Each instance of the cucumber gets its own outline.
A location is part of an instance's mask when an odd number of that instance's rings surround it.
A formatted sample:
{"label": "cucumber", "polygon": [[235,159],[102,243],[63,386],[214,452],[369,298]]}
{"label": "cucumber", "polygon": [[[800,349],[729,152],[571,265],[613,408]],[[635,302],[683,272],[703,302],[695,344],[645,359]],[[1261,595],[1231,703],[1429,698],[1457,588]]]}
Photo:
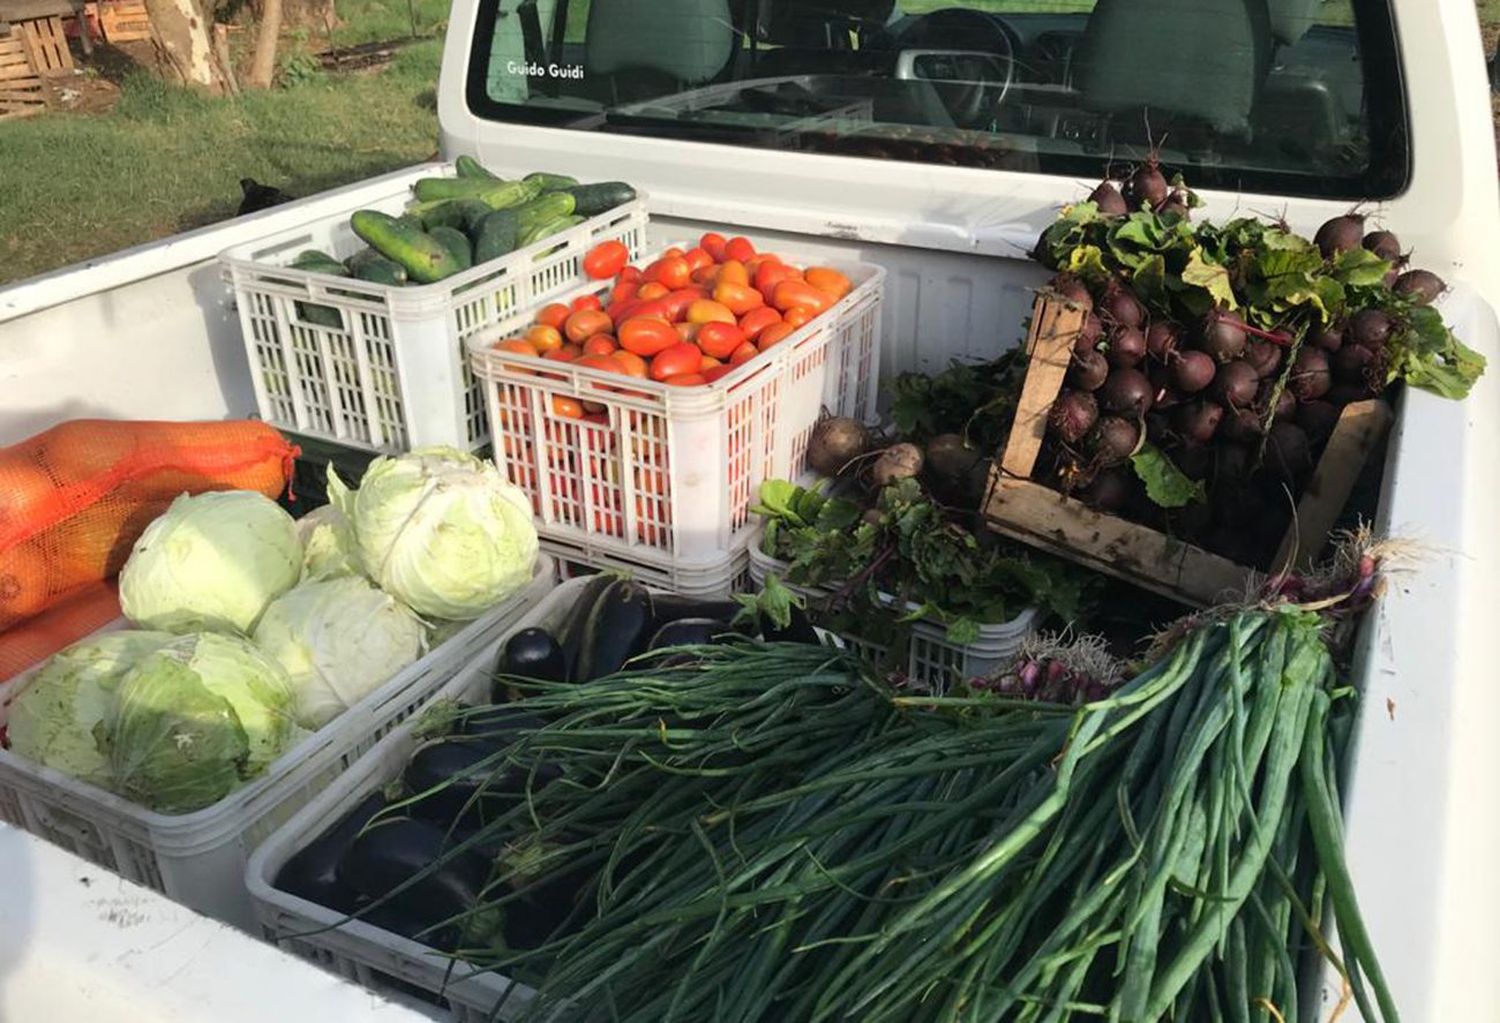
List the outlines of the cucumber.
{"label": "cucumber", "polygon": [[520,239],[519,246],[523,248],[528,246],[575,225],[584,222],[585,218],[575,215],[568,215],[538,225],[530,232]]}
{"label": "cucumber", "polygon": [[424,178],[417,181],[413,187],[414,194],[419,203],[424,203],[453,199],[478,197],[499,185],[514,184],[488,178],[445,178]]}
{"label": "cucumber", "polygon": [[580,185],[579,180],[570,176],[539,172],[526,175],[523,180],[527,182],[536,182],[541,185],[543,193],[562,190]]}
{"label": "cucumber", "polygon": [[300,302],[294,303],[297,316],[307,323],[327,328],[343,331],[345,327],[339,310],[325,305]]}
{"label": "cucumber", "polygon": [[469,240],[463,232],[454,227],[438,226],[428,232],[431,237],[441,242],[459,264],[459,270],[468,269],[473,265],[473,251]]}
{"label": "cucumber", "polygon": [[408,279],[406,270],[399,264],[382,255],[372,248],[367,247],[349,259],[347,265],[354,278],[374,283],[398,286],[406,284]]}
{"label": "cucumber", "polygon": [[488,216],[495,212],[490,206],[481,200],[475,199],[454,200],[462,222],[458,225],[472,240],[476,238],[480,223]]}
{"label": "cucumber", "polygon": [[455,162],[455,167],[458,177],[462,179],[486,180],[493,181],[499,180],[497,176],[482,166],[474,157],[465,154],[459,156]]}
{"label": "cucumber", "polygon": [[638,195],[633,187],[623,182],[608,182],[595,184],[573,186],[565,189],[575,200],[575,213],[587,217],[595,216],[635,199]]}
{"label": "cucumber", "polygon": [[359,210],[351,218],[351,226],[357,235],[383,255],[401,265],[411,279],[419,283],[432,283],[451,275],[461,268],[458,260],[439,240],[388,215],[375,210]]}
{"label": "cucumber", "polygon": [[546,194],[518,208],[518,230],[523,241],[540,226],[575,213],[575,198],[568,192],[557,192]]}
{"label": "cucumber", "polygon": [[463,216],[458,203],[465,200],[443,200],[433,203],[425,203],[412,207],[408,212],[422,224],[424,230],[430,231],[437,227],[462,228]]}
{"label": "cucumber", "polygon": [[493,209],[497,210],[517,207],[536,199],[543,193],[539,182],[522,182],[509,182],[491,183],[491,187],[475,196]]}
{"label": "cucumber", "polygon": [[339,261],[333,257],[319,250],[304,250],[290,264],[291,268],[343,277],[349,276],[349,270]]}
{"label": "cucumber", "polygon": [[500,210],[490,212],[480,223],[474,237],[474,263],[484,263],[508,254],[516,249],[519,238],[518,216],[515,210]]}

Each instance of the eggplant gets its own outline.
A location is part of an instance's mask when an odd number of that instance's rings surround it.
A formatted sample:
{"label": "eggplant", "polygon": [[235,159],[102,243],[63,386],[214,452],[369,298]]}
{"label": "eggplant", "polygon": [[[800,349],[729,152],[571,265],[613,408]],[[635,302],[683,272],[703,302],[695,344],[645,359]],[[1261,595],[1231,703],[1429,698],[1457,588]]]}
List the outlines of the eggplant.
{"label": "eggplant", "polygon": [[274,884],[277,889],[347,915],[354,912],[359,900],[358,892],[341,883],[337,876],[337,866],[359,833],[386,804],[383,794],[378,791],[369,796],[342,818],[288,860],[277,873]]}
{"label": "eggplant", "polygon": [[652,636],[646,648],[651,651],[680,646],[706,645],[721,641],[727,635],[734,632],[726,621],[710,618],[683,618],[663,624]]}
{"label": "eggplant", "polygon": [[491,699],[495,704],[518,698],[515,688],[504,681],[503,676],[508,676],[554,682],[567,681],[567,661],[562,647],[550,633],[540,628],[526,628],[512,635],[503,646],[496,667],[496,678],[492,684]]}
{"label": "eggplant", "polygon": [[743,610],[743,606],[734,600],[706,600],[667,594],[653,595],[653,632],[668,624],[685,619],[713,619],[728,623],[732,627],[735,620]]}
{"label": "eggplant", "polygon": [[[437,948],[453,948],[461,936],[452,924],[436,932],[422,933],[472,909],[479,901],[489,879],[490,865],[484,858],[470,851],[453,852],[455,842],[442,827],[409,817],[396,817],[380,821],[357,836],[338,863],[338,881],[378,905],[364,915],[368,921]],[[425,875],[397,894],[391,892],[426,871]],[[469,934],[464,941],[487,940],[489,935]]]}
{"label": "eggplant", "polygon": [[403,774],[403,782],[417,800],[408,807],[412,815],[445,828],[453,826],[476,829],[499,817],[524,799],[529,785],[534,789],[550,783],[560,772],[544,764],[533,774],[527,766],[505,763],[503,747],[489,741],[459,739],[426,743],[414,752]]}
{"label": "eggplant", "polygon": [[578,681],[577,669],[584,642],[584,638],[588,622],[593,609],[603,595],[618,578],[612,575],[602,573],[591,578],[580,591],[579,596],[570,610],[569,617],[557,634],[564,656],[566,668],[565,681]]}
{"label": "eggplant", "polygon": [[576,682],[587,682],[618,672],[630,658],[644,651],[650,636],[649,630],[652,622],[652,600],[649,591],[641,584],[630,580],[614,579],[590,611],[573,677]]}

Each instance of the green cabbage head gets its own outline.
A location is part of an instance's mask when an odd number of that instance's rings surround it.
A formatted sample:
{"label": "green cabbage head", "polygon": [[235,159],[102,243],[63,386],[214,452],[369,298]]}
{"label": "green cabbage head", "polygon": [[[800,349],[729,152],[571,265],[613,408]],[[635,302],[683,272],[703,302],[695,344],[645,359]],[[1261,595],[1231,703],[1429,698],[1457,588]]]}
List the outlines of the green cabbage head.
{"label": "green cabbage head", "polygon": [[352,527],[343,513],[331,505],[326,505],[307,514],[296,522],[297,532],[303,547],[303,580],[320,580],[364,575]]}
{"label": "green cabbage head", "polygon": [[115,688],[135,663],[175,638],[162,632],[121,630],[82,640],[51,657],[29,681],[10,706],[6,732],[13,753],[103,788],[111,786],[108,765],[96,742],[95,728],[105,718]]}
{"label": "green cabbage head", "polygon": [[426,649],[426,626],[406,607],[362,578],[345,577],[302,583],[273,601],[259,622],[254,635],[255,643],[288,671],[295,695],[295,714],[298,725],[315,731],[419,658]]}
{"label": "green cabbage head", "polygon": [[362,562],[373,581],[424,617],[461,621],[474,619],[528,584],[539,549],[530,503],[525,493],[505,482],[494,465],[452,448],[429,447],[397,457],[380,457],[370,464],[357,491],[351,494],[331,471],[328,494],[353,525]]}
{"label": "green cabbage head", "polygon": [[294,734],[292,685],[282,667],[245,638],[207,632],[177,638],[139,661],[122,679],[100,731],[115,789],[135,801],[162,813],[189,813],[213,804],[244,782],[258,776],[288,746]]}
{"label": "green cabbage head", "polygon": [[302,572],[302,551],[293,519],[277,504],[255,491],[229,491],[180,496],[140,535],[119,578],[119,595],[124,614],[137,626],[182,634],[205,630],[248,634],[270,601],[296,584]]}

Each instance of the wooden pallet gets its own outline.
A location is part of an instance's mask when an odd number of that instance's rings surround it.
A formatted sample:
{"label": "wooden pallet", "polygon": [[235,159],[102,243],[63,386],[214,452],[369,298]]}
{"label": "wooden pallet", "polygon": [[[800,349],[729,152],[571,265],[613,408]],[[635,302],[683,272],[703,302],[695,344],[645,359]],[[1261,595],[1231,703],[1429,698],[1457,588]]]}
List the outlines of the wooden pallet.
{"label": "wooden pallet", "polygon": [[47,106],[46,93],[42,81],[32,64],[28,48],[18,31],[0,35],[0,120],[29,116],[43,112]]}
{"label": "wooden pallet", "polygon": [[[1038,299],[1027,344],[1030,360],[1012,432],[992,476],[984,512],[991,528],[1013,538],[1190,605],[1206,605],[1246,593],[1258,575],[1257,571],[1148,527],[1090,509],[1082,503],[1031,480],[1047,429],[1047,413],[1061,389],[1085,315],[1083,309],[1044,295]],[[1346,406],[1298,504],[1296,514],[1272,563],[1272,572],[1307,563],[1318,555],[1349,497],[1360,470],[1389,427],[1391,412],[1387,403],[1375,398]]]}
{"label": "wooden pallet", "polygon": [[74,63],[63,28],[63,19],[59,16],[50,16],[15,23],[30,53],[32,63],[37,73],[43,77],[55,77],[72,74]]}
{"label": "wooden pallet", "polygon": [[97,20],[105,39],[112,44],[147,40],[151,38],[151,26],[144,0],[101,0],[96,4],[90,3],[88,7],[97,12]]}

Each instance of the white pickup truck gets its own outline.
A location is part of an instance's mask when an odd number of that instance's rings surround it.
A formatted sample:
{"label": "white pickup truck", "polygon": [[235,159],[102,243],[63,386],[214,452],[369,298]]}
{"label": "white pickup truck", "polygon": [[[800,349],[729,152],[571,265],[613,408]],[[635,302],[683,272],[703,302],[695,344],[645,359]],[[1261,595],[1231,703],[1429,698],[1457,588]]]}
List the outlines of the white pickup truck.
{"label": "white pickup truck", "polygon": [[[588,180],[628,180],[651,196],[653,241],[728,226],[773,246],[879,263],[888,268],[882,371],[939,370],[951,356],[988,357],[1017,342],[1042,271],[1025,255],[1062,203],[1082,198],[1109,162],[1140,161],[1156,140],[1166,167],[1183,171],[1217,220],[1245,211],[1281,216],[1302,234],[1358,203],[1452,285],[1440,308],[1453,329],[1493,367],[1463,403],[1404,390],[1378,511],[1380,529],[1428,544],[1427,559],[1392,592],[1364,634],[1359,681],[1366,695],[1348,801],[1348,855],[1373,936],[1405,1019],[1419,1023],[1500,1022],[1500,684],[1500,628],[1500,330],[1492,304],[1500,297],[1500,199],[1487,77],[1473,0],[574,0],[460,0],[452,10],[438,96],[442,155],[471,154],[500,173],[552,168]],[[225,249],[360,205],[420,170],[351,186],[0,289],[0,445],[76,416],[205,419],[253,415],[257,408],[237,317],[215,257]],[[1322,1020],[1337,999],[1326,990]]]}

